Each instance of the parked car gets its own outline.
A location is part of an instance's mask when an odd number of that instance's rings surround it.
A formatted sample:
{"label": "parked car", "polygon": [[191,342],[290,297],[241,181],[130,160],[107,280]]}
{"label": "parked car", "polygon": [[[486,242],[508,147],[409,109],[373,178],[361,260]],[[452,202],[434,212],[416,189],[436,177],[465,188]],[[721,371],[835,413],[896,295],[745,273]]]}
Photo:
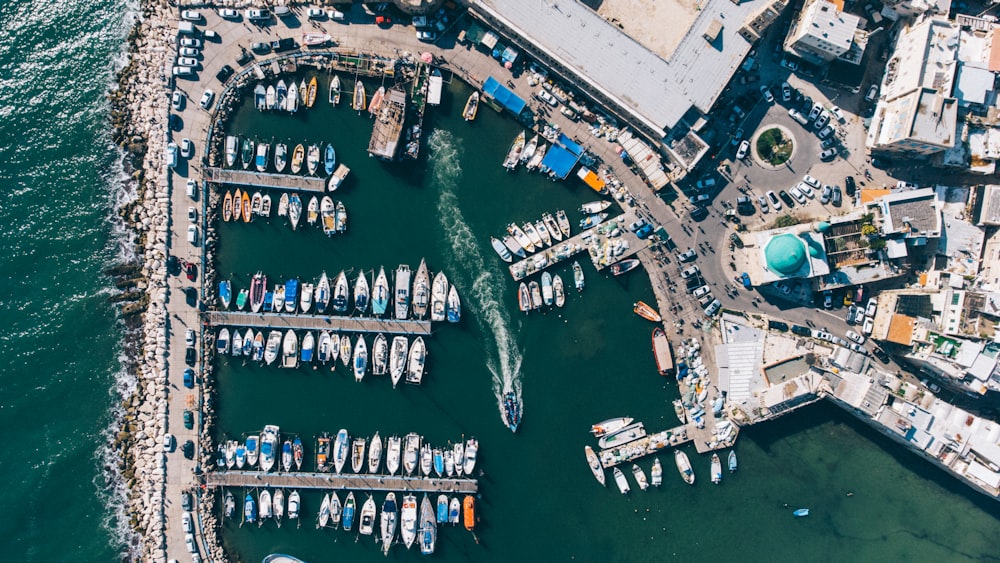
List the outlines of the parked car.
{"label": "parked car", "polygon": [[870,317],[865,317],[862,328],[862,333],[866,335],[871,335],[873,330],[874,322],[873,318],[869,316]]}
{"label": "parked car", "polygon": [[731,144],[734,146],[738,146],[743,139],[745,132],[743,128],[738,128],[733,135],[731,139]]}
{"label": "parked car", "polygon": [[789,191],[789,193],[799,204],[804,205],[807,203],[806,199],[802,192],[796,187],[792,187]]}
{"label": "parked car", "polygon": [[307,18],[317,20],[325,19],[327,16],[326,12],[322,9],[318,8],[309,8],[307,12]]}
{"label": "parked car", "polygon": [[842,195],[841,190],[839,186],[834,186],[833,190],[832,199],[832,204],[837,207],[841,206],[842,202]]}
{"label": "parked car", "polygon": [[798,63],[791,61],[787,59],[782,59],[780,64],[783,67],[793,72],[798,71],[799,67]]}
{"label": "parked car", "polygon": [[254,22],[265,22],[270,20],[270,14],[267,10],[259,9],[248,9],[246,12],[246,17],[249,21]]}
{"label": "parked car", "polygon": [[835,147],[831,147],[821,151],[819,154],[819,158],[824,161],[830,160],[834,158],[838,153],[838,149]]}
{"label": "parked car", "polygon": [[835,343],[837,338],[828,332],[820,330],[814,330],[813,335],[815,338],[823,340],[828,342]]}
{"label": "parked car", "polygon": [[183,456],[187,459],[193,459],[194,455],[194,443],[190,440],[186,440],[182,447]]}
{"label": "parked car", "polygon": [[792,96],[792,91],[790,86],[787,82],[783,82],[781,85],[782,101],[786,102],[790,101]]}
{"label": "parked car", "polygon": [[721,303],[718,299],[714,299],[704,310],[705,316],[711,317],[715,315],[721,308]]}
{"label": "parked car", "polygon": [[804,126],[808,124],[808,120],[807,116],[798,111],[794,107],[788,110],[789,116],[799,123]]}
{"label": "parked car", "polygon": [[195,342],[196,336],[194,330],[189,328],[185,333],[185,342],[186,346],[191,347],[195,346]]}
{"label": "parked car", "polygon": [[856,189],[856,182],[852,176],[846,176],[845,179],[845,186],[846,192],[848,196],[854,196]]}
{"label": "parked car", "polygon": [[834,130],[831,125],[828,125],[818,132],[818,136],[820,139],[824,139],[828,137],[833,134]]}
{"label": "parked car", "polygon": [[803,178],[803,182],[807,184],[813,188],[819,188],[821,184],[820,184],[819,180],[812,176],[807,173]]}
{"label": "parked car", "polygon": [[750,144],[748,140],[743,140],[740,144],[735,156],[736,160],[741,160],[747,156],[749,150]]}
{"label": "parked car", "polygon": [[833,195],[833,189],[828,185],[823,186],[823,190],[819,195],[819,202],[825,205],[830,202],[830,199]]}
{"label": "parked car", "polygon": [[805,182],[799,182],[796,186],[802,194],[811,199],[814,199],[813,187]]}
{"label": "parked car", "polygon": [[432,42],[436,41],[437,37],[437,33],[433,31],[417,30],[416,33],[416,38],[421,41],[428,42]]}
{"label": "parked car", "polygon": [[163,435],[161,441],[162,447],[165,452],[169,453],[173,451],[175,446],[175,439],[173,435],[169,433]]}
{"label": "parked car", "polygon": [[689,248],[688,250],[682,253],[677,253],[677,260],[682,263],[693,261],[697,258],[698,254],[693,248]]}
{"label": "parked car", "polygon": [[711,199],[711,196],[707,194],[701,194],[696,196],[691,196],[689,199],[692,204],[699,205],[703,204]]}
{"label": "parked car", "polygon": [[758,202],[761,212],[764,214],[768,213],[769,211],[768,199],[764,196],[758,196]]}
{"label": "parked car", "polygon": [[[189,367],[184,369],[183,376],[183,381],[184,387],[189,388],[189,389],[194,387],[194,371]],[[193,348],[188,348],[193,351]]]}
{"label": "parked car", "polygon": [[265,42],[258,42],[253,44],[251,48],[255,53],[262,54],[266,54],[271,51],[271,47],[269,43]]}
{"label": "parked car", "polygon": [[868,90],[865,96],[865,101],[870,102],[868,103],[874,102],[877,98],[879,89],[877,84],[872,84]]}
{"label": "parked car", "polygon": [[193,533],[193,524],[192,520],[191,513],[185,510],[182,514],[182,530],[187,534]]}
{"label": "parked car", "polygon": [[183,421],[185,429],[193,429],[194,423],[194,416],[191,410],[185,410],[183,413]]}
{"label": "parked car", "polygon": [[774,102],[774,97],[766,85],[761,85],[760,89],[763,99],[768,103]]}
{"label": "parked car", "polygon": [[219,10],[219,16],[224,19],[234,20],[238,20],[241,16],[237,10],[229,8],[223,8]]}
{"label": "parked car", "polygon": [[[854,305],[850,305],[848,308],[848,312],[845,320],[849,324],[856,324],[856,319],[860,308]],[[860,316],[863,318],[863,311]]]}
{"label": "parked car", "polygon": [[773,190],[766,192],[767,198],[771,205],[776,211],[781,210],[782,207],[781,202],[778,197]]}
{"label": "parked car", "polygon": [[178,163],[178,148],[176,144],[170,141],[167,146],[165,155],[167,163],[169,167],[176,167]]}
{"label": "parked car", "polygon": [[198,60],[194,58],[190,57],[178,57],[177,62],[178,66],[194,68],[198,66],[199,64]]}
{"label": "parked car", "polygon": [[783,203],[792,209],[795,205],[794,202],[787,192],[784,190],[780,190],[778,195]]}
{"label": "parked car", "polygon": [[865,315],[869,317],[874,317],[877,310],[877,305],[878,305],[876,297],[871,297],[867,302],[865,310]]}
{"label": "parked car", "polygon": [[841,123],[846,123],[846,118],[842,110],[837,106],[832,106],[828,111]]}
{"label": "parked car", "polygon": [[826,112],[821,112],[817,118],[813,126],[816,130],[820,130],[828,124],[830,120],[830,115]]}
{"label": "parked car", "polygon": [[231,66],[227,65],[223,65],[217,73],[216,77],[219,82],[224,83],[234,74],[234,70]]}
{"label": "parked car", "polygon": [[195,180],[189,179],[186,184],[186,192],[188,197],[193,200],[197,199],[197,185]]}
{"label": "parked car", "polygon": [[885,364],[890,363],[891,359],[889,355],[880,347],[873,347],[872,352],[879,360]]}
{"label": "parked car", "polygon": [[180,153],[183,158],[190,158],[193,153],[193,145],[192,141],[188,138],[184,138],[181,142],[180,147]]}
{"label": "parked car", "polygon": [[536,96],[538,99],[544,102],[553,107],[557,107],[559,103],[557,99],[549,92],[545,88],[540,88]]}
{"label": "parked car", "polygon": [[184,491],[181,495],[181,504],[182,510],[188,511],[192,510],[192,504],[191,495]]}
{"label": "parked car", "polygon": [[783,332],[787,332],[789,329],[789,325],[783,322],[771,320],[769,320],[768,325],[769,329],[777,330]]}
{"label": "parked car", "polygon": [[817,119],[821,115],[822,111],[822,106],[818,103],[813,103],[809,112],[808,117],[808,121],[813,121]]}
{"label": "parked car", "polygon": [[183,10],[181,13],[181,19],[186,20],[184,21],[198,22],[202,21],[203,18],[201,13],[197,11],[193,10]]}
{"label": "parked car", "polygon": [[206,89],[201,98],[199,104],[203,109],[208,110],[211,106],[214,100],[215,93],[210,89]]}
{"label": "parked car", "polygon": [[790,330],[793,333],[800,336],[812,336],[812,331],[807,327],[799,325],[792,325]]}
{"label": "parked car", "polygon": [[680,272],[682,277],[682,278],[686,279],[700,273],[700,268],[696,265],[694,265]]}
{"label": "parked car", "polygon": [[848,339],[859,344],[863,344],[866,340],[865,336],[857,333],[852,330],[848,330],[845,335]]}
{"label": "parked car", "polygon": [[706,177],[696,182],[696,189],[701,190],[708,188],[714,187],[716,184],[716,180],[710,177]]}
{"label": "parked car", "polygon": [[741,212],[748,213],[752,213],[755,211],[752,199],[748,196],[742,195],[737,197],[736,204],[737,210]]}
{"label": "parked car", "polygon": [[826,290],[823,292],[824,300],[823,306],[827,309],[831,309],[833,304],[833,296],[831,290]]}
{"label": "parked car", "polygon": [[703,285],[693,290],[693,296],[697,298],[705,295],[710,293],[711,289],[708,285]]}
{"label": "parked car", "polygon": [[198,246],[198,231],[197,226],[193,225],[189,225],[187,231],[187,241],[194,246]]}
{"label": "parked car", "polygon": [[171,97],[171,105],[175,111],[182,111],[184,104],[185,99],[182,93],[178,91],[174,91]]}
{"label": "parked car", "polygon": [[202,41],[196,38],[184,37],[179,40],[181,47],[200,48],[202,47]]}
{"label": "parked car", "polygon": [[692,220],[698,221],[702,220],[707,217],[708,213],[707,208],[699,206],[694,208],[690,212],[690,216]]}
{"label": "parked car", "polygon": [[197,58],[201,55],[201,51],[199,49],[191,47],[179,47],[178,52],[180,56],[185,57]]}

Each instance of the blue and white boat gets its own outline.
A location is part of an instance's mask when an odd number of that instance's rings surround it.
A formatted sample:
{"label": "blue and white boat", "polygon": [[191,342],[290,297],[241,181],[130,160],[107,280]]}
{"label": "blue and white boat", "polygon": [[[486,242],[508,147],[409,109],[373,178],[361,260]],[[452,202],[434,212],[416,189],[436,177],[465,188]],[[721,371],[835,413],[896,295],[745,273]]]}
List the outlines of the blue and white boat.
{"label": "blue and white boat", "polygon": [[353,370],[356,381],[361,382],[367,370],[368,356],[368,349],[363,335],[359,335],[354,349],[353,364]]}
{"label": "blue and white boat", "polygon": [[728,466],[730,473],[734,473],[737,469],[738,464],[737,457],[734,450],[731,450],[728,456]]}
{"label": "blue and white boat", "polygon": [[324,313],[330,301],[331,295],[331,290],[329,280],[325,271],[322,274],[320,279],[316,286],[315,291],[314,300],[317,313]]}
{"label": "blue and white boat", "polygon": [[256,465],[259,453],[259,447],[258,443],[259,439],[259,435],[252,435],[247,437],[245,444],[245,448],[247,456],[247,463],[251,466]]}
{"label": "blue and white boat", "polygon": [[244,519],[246,523],[251,523],[256,521],[256,504],[253,498],[252,494],[248,493],[245,498],[244,515]]}
{"label": "blue and white boat", "polygon": [[312,362],[315,346],[315,339],[314,334],[310,331],[304,336],[301,347],[300,358],[302,362]]}
{"label": "blue and white boat", "polygon": [[440,477],[445,473],[444,461],[442,451],[440,448],[433,448],[433,467],[436,474]]}
{"label": "blue and white boat", "polygon": [[366,312],[369,300],[369,287],[367,279],[362,270],[359,274],[354,287],[354,298],[355,308],[359,314],[363,314]]}
{"label": "blue and white boat", "polygon": [[332,306],[334,311],[342,313],[347,311],[349,293],[349,289],[346,274],[342,270],[336,280],[334,288]]}
{"label": "blue and white boat", "polygon": [[284,308],[286,312],[291,313],[295,312],[298,302],[298,281],[294,278],[287,281],[285,285],[285,291]]}
{"label": "blue and white boat", "polygon": [[375,280],[372,290],[371,301],[372,311],[374,315],[380,316],[384,314],[387,308],[389,301],[390,292],[388,283],[384,268],[380,266],[379,273]]}
{"label": "blue and white boat", "polygon": [[219,297],[222,304],[223,309],[228,309],[230,305],[232,296],[231,289],[231,284],[230,280],[224,280],[219,282]]}
{"label": "blue and white boat", "polygon": [[266,292],[264,298],[263,311],[269,312],[273,310],[273,306],[274,292]]}
{"label": "blue and white boat", "polygon": [[216,347],[218,355],[223,355],[228,352],[229,344],[229,340],[230,334],[228,328],[224,327],[219,330],[219,332],[216,341]]}
{"label": "blue and white boat", "polygon": [[326,173],[328,176],[332,174],[335,168],[336,160],[336,155],[335,150],[332,144],[328,143],[325,148],[324,168]]}
{"label": "blue and white boat", "polygon": [[803,508],[801,509],[797,509],[793,511],[793,515],[796,517],[804,517],[809,515],[809,509],[807,508]]}
{"label": "blue and white boat", "polygon": [[449,501],[447,495],[443,494],[439,494],[437,502],[437,508],[436,519],[438,523],[448,523],[448,511]]}
{"label": "blue and white boat", "polygon": [[461,302],[457,291],[454,285],[451,285],[447,299],[447,318],[448,322],[455,323],[459,322],[461,314]]}
{"label": "blue and white boat", "polygon": [[336,473],[340,474],[349,454],[349,450],[350,442],[348,433],[346,429],[339,429],[334,446],[334,466]]}
{"label": "blue and white boat", "polygon": [[343,526],[345,531],[351,531],[355,515],[356,507],[356,501],[353,492],[350,492],[346,499],[343,506],[342,517]]}

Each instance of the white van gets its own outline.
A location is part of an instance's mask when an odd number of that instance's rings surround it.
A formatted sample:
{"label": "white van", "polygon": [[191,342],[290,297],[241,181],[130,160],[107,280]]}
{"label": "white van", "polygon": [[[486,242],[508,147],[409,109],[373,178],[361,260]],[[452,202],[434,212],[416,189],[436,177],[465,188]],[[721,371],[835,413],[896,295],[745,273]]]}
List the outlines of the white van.
{"label": "white van", "polygon": [[195,75],[195,68],[188,66],[173,66],[172,75],[176,77],[189,77]]}
{"label": "white van", "polygon": [[329,10],[327,13],[329,19],[336,21],[342,21],[346,20],[346,16],[343,12],[335,10]]}

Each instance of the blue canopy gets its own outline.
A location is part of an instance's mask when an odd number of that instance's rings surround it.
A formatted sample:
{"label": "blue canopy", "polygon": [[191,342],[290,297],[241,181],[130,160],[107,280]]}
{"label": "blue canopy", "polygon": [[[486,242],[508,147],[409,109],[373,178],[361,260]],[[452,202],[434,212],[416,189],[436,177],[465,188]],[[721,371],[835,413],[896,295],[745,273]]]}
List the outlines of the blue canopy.
{"label": "blue canopy", "polygon": [[484,93],[494,99],[506,109],[516,116],[520,115],[526,106],[526,101],[515,94],[490,75],[484,84],[483,89]]}
{"label": "blue canopy", "polygon": [[560,134],[559,138],[548,150],[541,164],[544,169],[551,170],[554,175],[560,179],[566,178],[580,159],[580,156],[583,152],[583,148],[563,134]]}

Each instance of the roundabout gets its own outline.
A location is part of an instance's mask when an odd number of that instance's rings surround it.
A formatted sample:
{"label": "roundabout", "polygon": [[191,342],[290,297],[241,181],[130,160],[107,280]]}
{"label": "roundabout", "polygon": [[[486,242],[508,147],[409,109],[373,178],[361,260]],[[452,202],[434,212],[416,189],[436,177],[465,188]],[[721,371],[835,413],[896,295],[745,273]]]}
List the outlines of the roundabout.
{"label": "roundabout", "polygon": [[763,168],[771,170],[777,170],[783,168],[794,158],[796,150],[796,138],[789,129],[781,125],[775,124],[771,124],[760,127],[751,138],[751,152],[754,162]]}

